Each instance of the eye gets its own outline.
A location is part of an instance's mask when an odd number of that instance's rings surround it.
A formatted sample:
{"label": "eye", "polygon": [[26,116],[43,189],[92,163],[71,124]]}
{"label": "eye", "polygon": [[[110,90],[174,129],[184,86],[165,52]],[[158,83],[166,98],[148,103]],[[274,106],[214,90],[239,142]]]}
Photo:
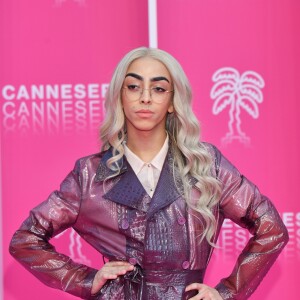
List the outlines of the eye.
{"label": "eye", "polygon": [[129,84],[128,86],[127,84],[127,89],[131,91],[139,91],[140,89],[141,88],[137,85],[133,84]]}
{"label": "eye", "polygon": [[152,88],[152,90],[153,92],[159,94],[167,92],[166,91],[166,89],[161,87],[156,87]]}

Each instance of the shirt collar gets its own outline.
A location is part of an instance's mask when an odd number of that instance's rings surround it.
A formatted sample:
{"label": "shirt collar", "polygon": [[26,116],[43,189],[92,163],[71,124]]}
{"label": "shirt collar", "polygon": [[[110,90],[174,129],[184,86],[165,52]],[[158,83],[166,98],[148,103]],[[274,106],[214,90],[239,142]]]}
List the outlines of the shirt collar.
{"label": "shirt collar", "polygon": [[[126,158],[129,163],[136,174],[138,174],[146,163],[142,160],[134,153],[127,147],[126,143],[124,143],[124,149]],[[152,160],[151,162],[148,162],[160,171],[161,171],[168,151],[169,143],[169,137],[167,133],[167,136],[163,145],[159,152],[156,155]]]}

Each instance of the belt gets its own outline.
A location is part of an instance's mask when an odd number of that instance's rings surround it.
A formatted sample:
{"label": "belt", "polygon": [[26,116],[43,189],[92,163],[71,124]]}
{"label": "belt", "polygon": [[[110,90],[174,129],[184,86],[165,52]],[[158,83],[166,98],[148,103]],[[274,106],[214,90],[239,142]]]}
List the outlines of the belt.
{"label": "belt", "polygon": [[[139,265],[135,265],[135,269],[133,271],[129,272],[124,275],[125,283],[125,293],[126,299],[132,299],[132,295],[137,294],[137,300],[144,300],[143,295],[145,298],[145,285],[150,286],[186,286],[194,282],[203,283],[203,278],[204,272],[201,270],[146,270],[142,269]],[[182,299],[188,299],[197,293],[194,291],[189,292],[184,294]]]}

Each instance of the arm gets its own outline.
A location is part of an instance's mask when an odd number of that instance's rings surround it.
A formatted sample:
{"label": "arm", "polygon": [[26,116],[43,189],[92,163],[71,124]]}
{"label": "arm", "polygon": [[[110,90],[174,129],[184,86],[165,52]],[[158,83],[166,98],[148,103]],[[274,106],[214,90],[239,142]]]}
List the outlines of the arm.
{"label": "arm", "polygon": [[219,163],[218,176],[223,185],[223,192],[220,201],[220,210],[224,217],[230,219],[239,225],[249,230],[253,235],[238,258],[237,262],[230,276],[221,280],[221,281],[216,287],[223,299],[247,299],[252,294],[268,271],[284,247],[288,240],[288,233],[276,209],[268,198],[262,195],[259,191],[256,186],[239,173],[237,169],[216,150]]}
{"label": "arm", "polygon": [[81,199],[81,192],[79,168],[79,162],[76,167],[66,178],[62,183],[60,190],[52,193],[46,201],[42,203],[31,211],[30,215],[16,232],[11,241],[9,252],[28,270],[41,281],[50,287],[57,288],[72,294],[86,299],[90,297],[92,284],[95,275],[97,271],[89,267],[74,262],[67,256],[57,252],[53,246],[48,241],[57,234],[70,227],[75,223],[79,212]]}

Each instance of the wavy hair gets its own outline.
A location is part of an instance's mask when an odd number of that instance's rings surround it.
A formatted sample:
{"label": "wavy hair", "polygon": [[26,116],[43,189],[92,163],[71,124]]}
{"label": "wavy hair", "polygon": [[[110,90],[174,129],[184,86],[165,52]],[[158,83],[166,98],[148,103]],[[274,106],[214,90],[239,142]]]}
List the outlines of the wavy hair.
{"label": "wavy hair", "polygon": [[[121,167],[119,163],[124,154],[123,142],[126,138],[125,118],[121,102],[121,91],[124,79],[128,68],[133,61],[139,58],[146,57],[150,57],[163,63],[169,71],[173,82],[174,92],[173,100],[174,112],[167,115],[166,128],[172,141],[172,149],[174,157],[174,167],[176,167],[183,182],[183,188],[186,201],[189,207],[193,210],[200,213],[198,219],[202,222],[203,228],[203,233],[201,237],[201,241],[205,238],[211,245],[215,246],[214,241],[214,235],[217,229],[217,221],[213,213],[213,208],[217,205],[219,200],[221,187],[219,182],[212,173],[212,158],[208,150],[204,144],[199,142],[200,128],[198,121],[192,110],[192,94],[189,82],[181,66],[175,58],[163,50],[151,48],[142,47],[133,50],[126,54],[117,66],[115,70],[107,92],[105,103],[106,114],[100,129],[100,137],[102,141],[102,150],[106,150],[112,147],[113,156],[107,162],[109,168],[113,171],[115,177],[120,171]],[[200,191],[198,199],[194,199],[192,192],[190,180],[191,176],[197,180],[196,187]]]}

